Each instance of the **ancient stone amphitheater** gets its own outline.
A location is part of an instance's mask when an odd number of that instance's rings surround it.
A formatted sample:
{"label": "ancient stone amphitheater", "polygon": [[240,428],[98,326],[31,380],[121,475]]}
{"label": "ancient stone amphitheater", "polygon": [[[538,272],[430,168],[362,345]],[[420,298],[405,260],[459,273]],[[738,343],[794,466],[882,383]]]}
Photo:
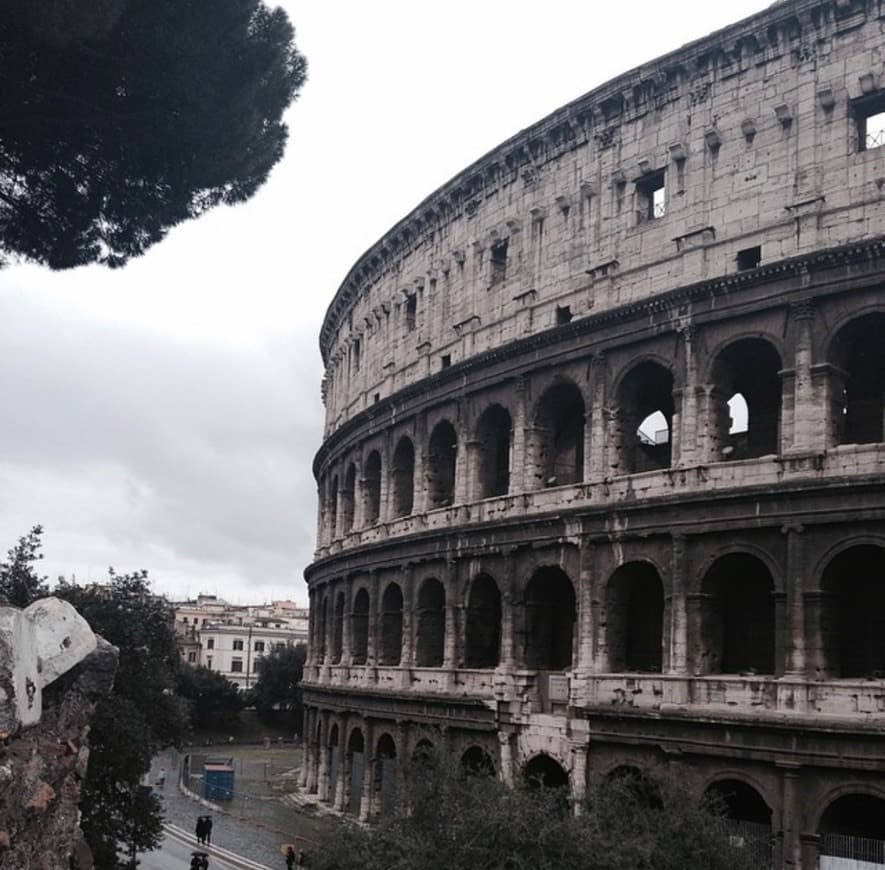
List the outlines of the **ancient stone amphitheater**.
{"label": "ancient stone amphitheater", "polygon": [[844,867],[850,857],[885,867],[885,290],[885,4],[880,0],[789,0],[610,81],[503,143],[425,199],[360,258],[335,294],[321,331],[327,428],[314,464],[320,497],[318,550],[307,575],[311,601],[311,651],[305,678],[307,760],[303,786],[340,810],[366,817],[386,809],[398,769],[424,742],[443,742],[469,765],[493,768],[505,781],[536,775],[580,798],[592,778],[683,764],[724,797],[735,829],[766,867]]}

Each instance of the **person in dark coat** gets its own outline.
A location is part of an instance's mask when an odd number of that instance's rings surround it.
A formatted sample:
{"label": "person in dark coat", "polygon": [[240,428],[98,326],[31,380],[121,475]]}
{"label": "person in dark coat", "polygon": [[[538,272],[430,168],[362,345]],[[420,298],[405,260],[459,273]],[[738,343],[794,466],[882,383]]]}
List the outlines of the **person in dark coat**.
{"label": "person in dark coat", "polygon": [[213,823],[211,817],[207,816],[206,815],[204,823],[204,841],[207,845],[211,843],[211,835]]}
{"label": "person in dark coat", "polygon": [[296,855],[293,846],[289,845],[287,849],[285,858],[287,870],[292,870],[295,866]]}
{"label": "person in dark coat", "polygon": [[205,818],[201,816],[197,819],[195,831],[196,837],[198,844],[203,844],[205,840]]}

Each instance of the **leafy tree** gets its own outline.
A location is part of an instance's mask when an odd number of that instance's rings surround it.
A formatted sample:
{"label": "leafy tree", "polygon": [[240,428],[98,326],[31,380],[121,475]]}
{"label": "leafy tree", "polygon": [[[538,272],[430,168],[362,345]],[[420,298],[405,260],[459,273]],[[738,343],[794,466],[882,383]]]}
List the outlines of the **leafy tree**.
{"label": "leafy tree", "polygon": [[[96,870],[113,870],[132,865],[136,852],[157,846],[162,818],[160,805],[140,790],[141,779],[149,770],[152,756],[162,747],[180,743],[188,727],[187,703],[174,694],[179,661],[174,625],[174,610],[165,598],[151,593],[146,571],[118,575],[111,568],[107,583],[82,586],[61,579],[53,593],[71,602],[96,632],[119,648],[119,663],[112,694],[98,703],[90,732],[91,755],[81,798],[82,828],[94,855]],[[120,857],[121,848],[127,857]]]}
{"label": "leafy tree", "polygon": [[35,525],[27,535],[20,537],[16,545],[8,551],[6,561],[0,563],[0,599],[5,598],[11,605],[24,608],[35,600],[49,594],[45,576],[41,577],[35,571],[35,563],[44,557],[41,552],[42,543],[41,538],[43,531],[42,525]]}
{"label": "leafy tree", "polygon": [[177,695],[188,702],[191,724],[198,728],[227,724],[238,718],[239,712],[243,706],[243,697],[235,684],[218,672],[202,666],[195,667],[183,663],[177,676]]}
{"label": "leafy tree", "polygon": [[564,812],[561,790],[520,784],[510,789],[493,777],[463,774],[457,761],[430,753],[423,756],[404,775],[405,784],[393,813],[371,828],[328,823],[311,852],[311,866],[319,870],[358,866],[364,870],[461,870],[466,867],[481,870],[682,870],[689,867],[702,867],[706,870],[747,870],[754,865],[747,853],[729,839],[720,817],[690,782],[667,777],[654,779],[652,791],[656,798],[649,801],[647,788],[638,790],[633,783],[621,781],[599,783],[591,792],[580,816]]}
{"label": "leafy tree", "polygon": [[273,710],[296,711],[301,709],[301,693],[300,684],[306,659],[307,649],[303,643],[292,646],[281,646],[273,649],[256,662],[257,680],[250,694],[250,701],[256,708],[260,716],[266,716]]}
{"label": "leafy tree", "polygon": [[169,229],[220,204],[244,202],[257,191],[283,153],[288,131],[281,117],[306,79],[306,62],[294,46],[294,32],[283,10],[267,8],[261,0],[41,0],[11,0],[0,21],[0,76],[5,84],[0,92],[0,233],[3,251],[60,269],[95,262],[118,267],[164,238]]}

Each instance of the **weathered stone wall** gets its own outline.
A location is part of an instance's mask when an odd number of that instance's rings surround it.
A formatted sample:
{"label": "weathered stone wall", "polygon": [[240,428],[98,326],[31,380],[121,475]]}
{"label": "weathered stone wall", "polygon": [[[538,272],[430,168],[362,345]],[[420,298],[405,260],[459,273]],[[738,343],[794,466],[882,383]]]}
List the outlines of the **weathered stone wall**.
{"label": "weathered stone wall", "polygon": [[[555,326],[563,308],[578,318],[643,299],[674,286],[738,272],[738,253],[758,246],[762,264],[874,235],[882,221],[882,151],[859,149],[857,119],[864,101],[879,93],[881,24],[878,0],[802,1],[782,4],[619,77],[556,112],[495,149],[428,198],[359,259],[338,292],[324,322],[321,344],[326,362],[327,432],[406,386],[477,353]],[[646,192],[661,180],[665,190],[664,215],[650,218]]]}
{"label": "weathered stone wall", "polygon": [[91,857],[80,833],[78,809],[81,782],[87,770],[89,721],[96,702],[111,690],[117,664],[117,649],[94,635],[86,623],[68,603],[52,598],[39,601],[23,611],[0,606],[0,719],[3,725],[0,750],[0,869],[5,870],[70,870],[69,856],[76,855],[81,870],[91,867]]}

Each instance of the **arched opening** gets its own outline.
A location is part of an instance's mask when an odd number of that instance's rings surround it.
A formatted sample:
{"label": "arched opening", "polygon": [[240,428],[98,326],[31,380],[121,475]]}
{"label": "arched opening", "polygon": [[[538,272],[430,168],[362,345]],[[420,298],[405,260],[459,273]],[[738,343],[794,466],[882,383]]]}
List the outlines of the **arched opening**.
{"label": "arched opening", "polygon": [[613,574],[608,584],[606,599],[606,636],[610,671],[629,671],[660,673],[662,667],[664,595],[660,577],[653,566],[644,562],[631,562],[620,566]]}
{"label": "arched opening", "polygon": [[352,647],[351,652],[353,665],[366,665],[368,648],[369,598],[366,588],[360,588],[355,595],[352,614]]}
{"label": "arched opening", "polygon": [[378,451],[372,451],[366,459],[364,479],[365,505],[365,524],[370,525],[378,522],[380,515],[381,493],[381,458]]}
{"label": "arched opening", "polygon": [[474,745],[468,748],[461,756],[461,768],[467,775],[495,777],[495,768],[494,763],[490,755],[483,749],[479,746]]}
{"label": "arched opening", "polygon": [[374,785],[377,811],[382,816],[390,815],[394,810],[397,794],[397,770],[396,747],[392,737],[386,733],[381,735],[377,743]]}
{"label": "arched opening", "polygon": [[771,810],[758,792],[751,786],[739,780],[727,779],[710,784],[706,792],[719,806],[725,812],[723,822],[732,843],[746,850],[753,858],[753,866],[770,868],[772,856]]}
{"label": "arched opening", "polygon": [[465,640],[465,666],[469,668],[494,668],[499,664],[500,656],[501,621],[501,597],[496,582],[488,574],[480,574],[473,581],[470,587],[467,606]]}
{"label": "arched opening", "polygon": [[337,724],[333,723],[330,729],[328,742],[329,762],[329,799],[334,805],[335,801],[336,791],[339,783],[341,754],[339,744],[339,729]]}
{"label": "arched opening", "polygon": [[359,728],[355,728],[351,733],[348,741],[345,759],[345,785],[348,789],[346,807],[348,813],[355,816],[360,815],[365,768],[365,745],[363,735]]}
{"label": "arched opening", "polygon": [[379,664],[387,666],[394,666],[400,664],[402,648],[403,598],[400,587],[395,583],[390,583],[386,588],[382,597],[381,630]]}
{"label": "arched opening", "polygon": [[885,413],[885,343],[881,340],[885,331],[885,312],[875,312],[856,319],[839,330],[831,345],[830,360],[836,369],[832,374],[832,396],[836,439],[838,443],[874,443],[883,441],[883,417]]}
{"label": "arched opening", "polygon": [[341,493],[341,512],[342,528],[344,533],[350,532],[353,528],[354,520],[356,469],[354,464],[350,463],[346,472],[344,486]]}
{"label": "arched opening", "polygon": [[338,492],[339,485],[338,480],[338,476],[334,474],[329,481],[327,492],[327,500],[329,523],[329,536],[331,540],[336,536],[337,528]]}
{"label": "arched opening", "polygon": [[822,815],[819,827],[820,839],[820,870],[839,870],[850,867],[866,868],[885,867],[885,799],[867,794],[847,794],[833,801]]}
{"label": "arched opening", "polygon": [[428,500],[431,508],[444,507],[453,504],[457,453],[457,437],[454,427],[447,421],[442,421],[435,426],[430,437],[427,461]]}
{"label": "arched opening", "polygon": [[413,444],[409,438],[403,437],[398,442],[393,455],[393,516],[398,517],[411,514],[413,508],[414,488],[414,463],[415,457]]}
{"label": "arched opening", "polygon": [[512,430],[512,422],[509,412],[497,403],[485,410],[478,421],[476,435],[479,445],[479,452],[477,465],[479,489],[479,497],[483,499],[505,495],[509,492],[510,469],[510,450]]}
{"label": "arched opening", "polygon": [[827,565],[822,576],[823,606],[820,623],[826,674],[844,678],[885,678],[885,548],[874,545],[859,545],[845,550],[835,556]]}
{"label": "arched opening", "polygon": [[639,364],[626,375],[618,392],[619,462],[622,473],[635,473],[671,467],[671,436],[674,407],[673,396],[673,377],[671,372],[658,363],[647,361]]}
{"label": "arched opening", "polygon": [[418,594],[417,605],[416,664],[419,667],[441,667],[444,660],[445,620],[445,590],[437,579],[427,578],[421,586]]}
{"label": "arched opening", "polygon": [[412,754],[412,758],[413,764],[424,767],[432,764],[435,758],[436,752],[434,745],[428,738],[421,738],[416,744]]}
{"label": "arched opening", "polygon": [[539,754],[530,759],[523,767],[523,777],[526,783],[533,787],[567,789],[569,784],[568,774],[560,764],[548,755],[544,754]]}
{"label": "arched opening", "polygon": [[534,443],[535,473],[541,488],[581,483],[584,476],[584,442],[585,404],[580,390],[572,383],[563,382],[552,386],[544,393],[539,402],[535,419]]}
{"label": "arched opening", "polygon": [[775,617],[774,584],[769,570],[761,560],[750,554],[734,553],[718,558],[707,572],[702,582],[700,671],[706,673],[775,674]]}
{"label": "arched opening", "polygon": [[779,354],[767,340],[751,338],[737,341],[719,353],[714,364],[712,402],[715,439],[714,453],[716,459],[735,460],[777,453],[779,449],[779,425],[782,391],[780,374],[782,363]]}
{"label": "arched opening", "polygon": [[541,670],[566,670],[571,668],[574,624],[576,617],[576,602],[574,588],[568,576],[558,567],[548,566],[537,569],[526,587],[524,598],[525,619],[524,656],[526,667]]}
{"label": "arched opening", "polygon": [[333,619],[332,644],[332,663],[337,664],[341,662],[343,643],[344,614],[345,600],[344,592],[340,592],[336,595]]}

